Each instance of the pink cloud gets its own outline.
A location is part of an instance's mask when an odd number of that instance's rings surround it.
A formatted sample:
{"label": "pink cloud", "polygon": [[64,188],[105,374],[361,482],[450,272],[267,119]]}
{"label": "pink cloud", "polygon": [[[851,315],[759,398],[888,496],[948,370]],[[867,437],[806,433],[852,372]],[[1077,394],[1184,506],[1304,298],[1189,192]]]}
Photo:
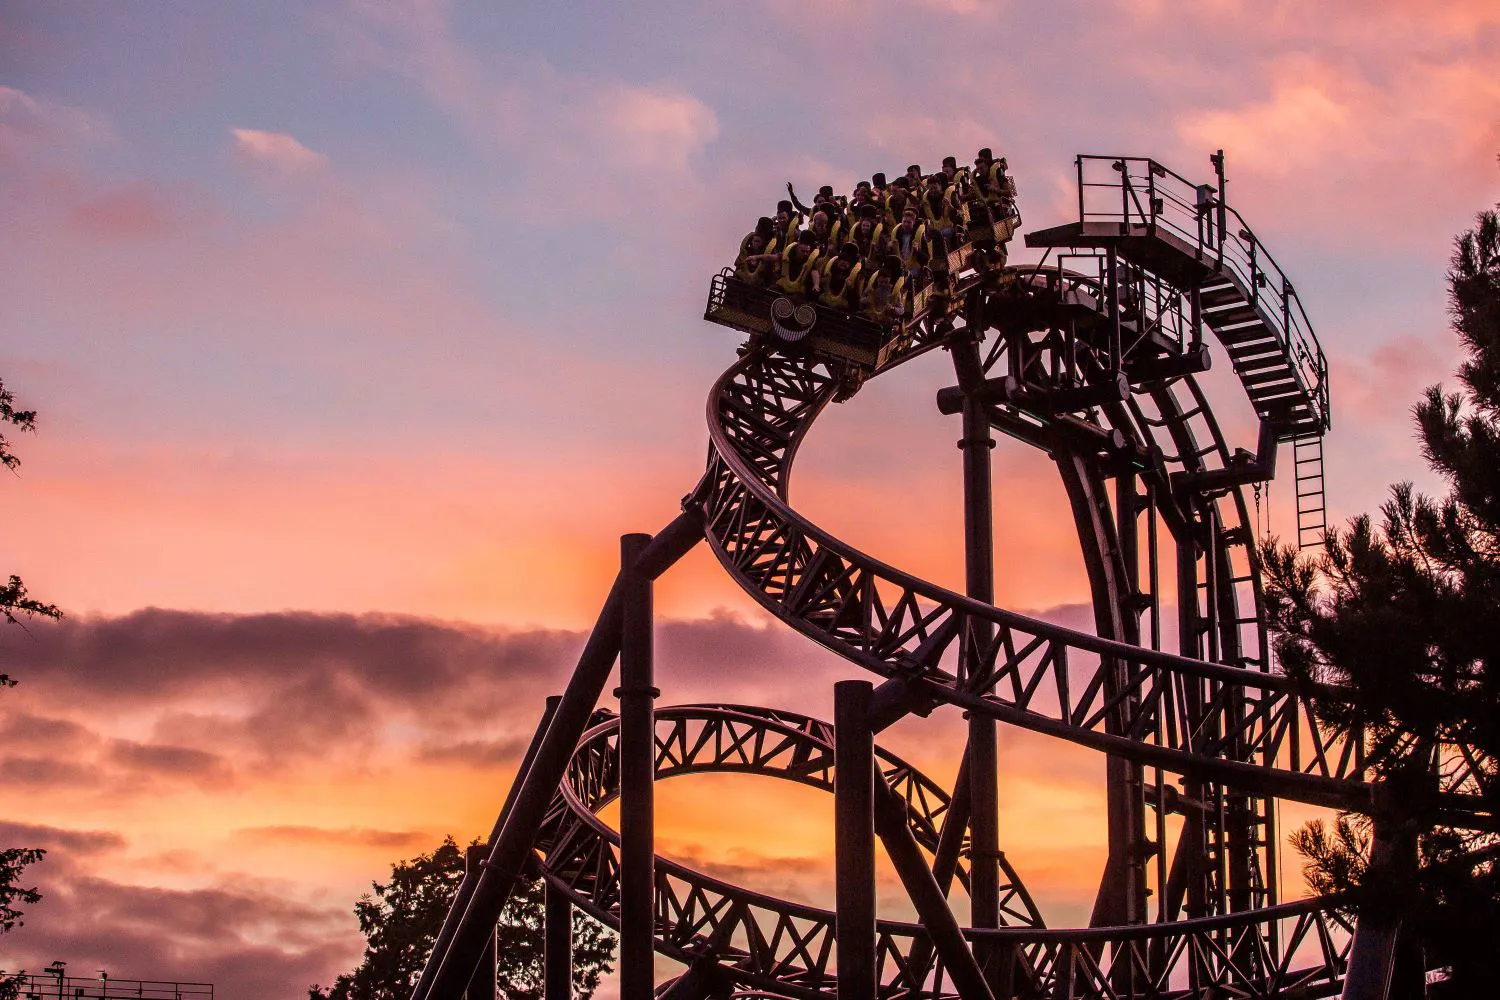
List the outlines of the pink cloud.
{"label": "pink cloud", "polygon": [[152,182],[138,181],[105,191],[70,208],[67,216],[70,223],[84,234],[108,240],[155,240],[177,234],[190,223],[185,211]]}
{"label": "pink cloud", "polygon": [[25,144],[55,143],[82,144],[104,141],[114,138],[114,130],[106,119],[90,111],[42,98],[12,87],[0,85],[0,155],[4,155],[10,147]]}
{"label": "pink cloud", "polygon": [[251,162],[265,165],[280,171],[292,173],[313,169],[326,164],[328,158],[323,154],[310,149],[287,133],[233,127],[230,131],[233,137],[235,153]]}
{"label": "pink cloud", "polygon": [[585,119],[594,119],[606,127],[599,139],[600,148],[610,149],[629,163],[651,170],[660,169],[686,173],[693,157],[718,135],[718,121],[712,109],[692,95],[665,88],[617,85],[603,89],[591,97]]}

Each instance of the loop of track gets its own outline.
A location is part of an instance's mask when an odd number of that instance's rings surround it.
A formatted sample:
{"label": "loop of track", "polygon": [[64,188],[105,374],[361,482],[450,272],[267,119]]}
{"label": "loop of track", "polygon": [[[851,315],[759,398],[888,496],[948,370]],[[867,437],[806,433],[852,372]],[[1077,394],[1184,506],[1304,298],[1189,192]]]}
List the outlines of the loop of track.
{"label": "loop of track", "polygon": [[[689,502],[702,505],[709,544],[741,587],[780,620],[849,660],[883,676],[905,678],[931,698],[1171,772],[1215,779],[1245,791],[1356,811],[1369,810],[1369,787],[1364,774],[1363,733],[1334,730],[1316,715],[1310,693],[1282,675],[1158,651],[1067,628],[973,600],[904,572],[837,539],[792,508],[786,500],[793,457],[814,420],[840,389],[839,375],[826,362],[755,349],[726,371],[712,389],[707,407],[711,446],[707,473]],[[1484,778],[1458,746],[1444,755],[1439,799],[1458,822],[1480,809]],[[1151,394],[1160,415],[1149,418],[1133,399],[1135,426],[1164,425],[1185,451],[1193,439],[1182,432],[1188,419],[1213,420],[1203,392],[1189,375],[1187,406],[1171,391]],[[941,660],[951,647],[980,643],[982,669],[971,673],[946,669]],[[1183,693],[1202,680],[1219,692],[1205,705],[1189,704]],[[908,350],[913,355],[943,342],[918,320],[920,334]],[[1220,440],[1179,460],[1229,457]],[[1130,678],[1124,689],[1110,690],[1105,678],[1122,670]],[[978,282],[969,274],[960,288],[967,291]]]}
{"label": "loop of track", "polygon": [[[685,963],[711,950],[739,982],[812,998],[833,987],[834,913],[817,907],[786,901],[731,884],[660,856],[656,861],[657,945],[660,952]],[[657,780],[689,774],[740,773],[779,777],[831,792],[835,775],[831,725],[798,714],[751,707],[706,705],[665,708],[656,711]],[[586,733],[570,763],[565,780],[552,803],[538,839],[546,877],[569,894],[575,904],[606,924],[617,926],[619,836],[596,813],[618,796],[618,718],[609,718]],[[904,803],[913,839],[930,855],[936,848],[949,798],[946,791],[899,758],[878,748],[875,755],[882,778]],[[1041,916],[1009,862],[1002,857],[1001,915],[1010,927],[1041,928]],[[910,970],[913,946],[927,937],[918,925],[883,920],[879,926],[882,960]],[[966,866],[960,865],[958,879],[967,885]]]}
{"label": "loop of track", "polygon": [[[1035,995],[1181,998],[1212,984],[1232,985],[1246,996],[1279,996],[1293,988],[1315,997],[1336,988],[1349,948],[1348,925],[1327,900],[1311,900],[1233,915],[1140,926],[1063,930],[1045,928],[1027,892],[1003,859],[1002,912],[1011,925],[995,930],[965,930],[970,941],[985,939],[1002,946],[1010,977]],[[686,964],[711,955],[726,978],[755,995],[820,1000],[835,991],[834,913],[818,907],[786,901],[731,884],[665,858],[657,858],[657,951]],[[834,780],[831,726],[798,714],[750,707],[701,705],[664,708],[657,713],[657,778],[718,772],[774,776],[830,791]],[[593,918],[618,929],[618,835],[596,813],[618,796],[618,720],[612,716],[590,730],[581,741],[536,842],[544,876]],[[881,995],[953,996],[940,963],[920,964],[928,938],[921,924],[881,919],[876,929]],[[949,796],[896,756],[877,750],[881,775],[907,805],[908,824],[917,842],[929,852],[934,848]]]}

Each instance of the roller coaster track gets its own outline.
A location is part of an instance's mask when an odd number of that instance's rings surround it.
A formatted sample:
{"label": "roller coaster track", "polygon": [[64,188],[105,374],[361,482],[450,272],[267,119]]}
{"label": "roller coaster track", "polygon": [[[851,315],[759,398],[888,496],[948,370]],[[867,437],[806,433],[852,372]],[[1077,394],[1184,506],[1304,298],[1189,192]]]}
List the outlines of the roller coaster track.
{"label": "roller coaster track", "polygon": [[[727,370],[714,387],[707,405],[712,457],[693,502],[702,504],[709,544],[734,579],[767,610],[792,627],[849,660],[886,677],[902,679],[930,698],[1175,773],[1215,777],[1237,788],[1340,809],[1369,810],[1369,787],[1364,774],[1364,733],[1339,731],[1318,718],[1313,700],[1322,689],[1300,687],[1282,675],[1173,654],[1079,631],[988,605],[914,577],[844,543],[800,514],[787,503],[792,460],[815,419],[838,391],[839,376],[827,364],[755,351]],[[1485,776],[1463,747],[1450,747],[1441,770],[1439,800],[1461,819],[1479,807]],[[1187,416],[1209,418],[1205,396],[1190,375],[1187,405],[1158,389],[1164,425],[1186,450],[1178,465],[1228,455],[1221,438],[1205,449],[1194,448]],[[947,669],[943,657],[957,643],[978,646],[977,665]],[[1240,523],[1218,531],[1217,544],[1245,538],[1242,497],[1233,506]],[[1206,703],[1194,704],[1189,694],[1206,684],[1214,688]],[[1130,677],[1122,686],[1105,682],[1122,668]],[[913,351],[937,345],[918,340]]]}
{"label": "roller coaster track", "polygon": [[[970,940],[988,939],[1005,947],[1008,976],[1034,994],[1050,996],[1122,996],[1174,998],[1196,995],[1209,985],[1232,985],[1243,996],[1326,995],[1336,989],[1338,971],[1347,960],[1349,924],[1326,900],[1312,900],[1224,917],[1127,928],[1048,931],[1009,863],[1005,863],[1001,906],[1008,925],[998,931],[967,930]],[[823,998],[836,988],[834,912],[744,889],[664,858],[656,866],[656,939],[659,952],[689,965],[711,955],[724,982],[736,984],[742,996]],[[803,716],[754,707],[702,705],[660,709],[656,715],[656,780],[704,773],[744,773],[778,777],[833,792],[835,776],[832,726]],[[537,839],[542,871],[576,905],[606,925],[618,927],[619,837],[597,814],[618,796],[618,718],[604,717],[582,739]],[[885,992],[951,996],[943,966],[919,959],[928,934],[921,923],[881,920],[877,926],[878,976]],[[942,789],[898,758],[878,750],[879,775],[903,804],[910,831],[926,851],[935,851],[949,798]]]}
{"label": "roller coaster track", "polygon": [[[465,876],[414,1000],[450,1000],[462,995],[515,879],[537,872],[570,904],[621,931],[626,1000],[649,993],[651,948],[689,967],[656,991],[671,1000],[719,996],[816,998],[842,994],[836,913],[742,888],[651,852],[649,791],[652,781],[705,772],[752,773],[835,791],[838,730],[823,721],[771,709],[716,705],[654,709],[649,667],[649,582],[702,539],[740,587],[782,623],[881,678],[880,712],[861,723],[867,736],[902,716],[948,705],[1108,755],[1111,849],[1099,897],[1136,895],[1087,929],[1047,929],[1018,875],[1000,854],[999,926],[959,928],[945,899],[951,877],[974,896],[986,850],[972,850],[967,778],[950,794],[893,755],[874,750],[872,819],[921,919],[874,922],[874,983],[861,995],[888,999],[1328,997],[1394,953],[1391,939],[1359,949],[1339,899],[1276,900],[1277,799],[1371,814],[1378,791],[1366,756],[1373,734],[1327,723],[1316,704],[1339,693],[1273,672],[1254,529],[1242,487],[1273,475],[1275,441],[1315,439],[1328,425],[1326,366],[1290,283],[1241,220],[1205,196],[1149,160],[1079,158],[1080,221],[1027,236],[1059,258],[1007,269],[964,245],[949,256],[955,294],[941,302],[924,297],[900,336],[853,359],[776,340],[718,278],[709,304],[740,317],[726,324],[755,334],[708,394],[708,467],[673,523],[643,550],[631,549],[567,690],[542,725],[495,827],[489,861]],[[958,386],[938,391],[939,408],[969,419],[1043,450],[1054,459],[1075,522],[1095,613],[1093,632],[1066,627],[939,587],[855,549],[790,504],[793,461],[821,412],[875,378],[935,349],[952,353]],[[1493,830],[1491,776],[1473,749],[1451,741],[1434,748],[1434,786],[1412,805],[1433,820]],[[1204,330],[1218,336],[1262,426],[1256,454],[1230,448],[1198,373],[1208,369]],[[1085,159],[1114,167],[1120,209],[1091,210],[1085,198]],[[621,661],[620,717],[595,711],[616,655]],[[1126,876],[1114,882],[1116,801],[1126,802]],[[598,816],[617,797],[623,809],[620,833]],[[625,822],[632,794],[647,802],[630,835]],[[1161,551],[1174,554],[1171,574],[1158,572]],[[1157,894],[1153,923],[1142,897]]]}

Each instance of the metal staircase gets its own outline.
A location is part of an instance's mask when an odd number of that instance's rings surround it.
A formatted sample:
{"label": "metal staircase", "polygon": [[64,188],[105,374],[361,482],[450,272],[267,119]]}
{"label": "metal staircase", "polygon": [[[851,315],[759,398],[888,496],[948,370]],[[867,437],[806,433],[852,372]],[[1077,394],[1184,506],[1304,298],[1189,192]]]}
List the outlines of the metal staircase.
{"label": "metal staircase", "polygon": [[1167,280],[1196,299],[1198,320],[1219,339],[1258,416],[1275,425],[1279,442],[1324,434],[1330,421],[1326,362],[1293,286],[1238,213],[1223,203],[1223,186],[1197,185],[1146,158],[1081,156],[1077,160],[1079,221],[1027,234],[1028,247],[1101,249]]}

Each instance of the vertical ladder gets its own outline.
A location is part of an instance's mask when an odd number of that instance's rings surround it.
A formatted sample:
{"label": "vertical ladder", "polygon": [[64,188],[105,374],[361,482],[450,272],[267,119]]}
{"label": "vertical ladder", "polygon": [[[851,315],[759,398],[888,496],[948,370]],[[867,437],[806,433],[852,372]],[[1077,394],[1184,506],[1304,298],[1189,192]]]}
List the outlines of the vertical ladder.
{"label": "vertical ladder", "polygon": [[1322,439],[1321,434],[1312,434],[1293,438],[1298,544],[1299,550],[1322,544],[1327,527]]}

